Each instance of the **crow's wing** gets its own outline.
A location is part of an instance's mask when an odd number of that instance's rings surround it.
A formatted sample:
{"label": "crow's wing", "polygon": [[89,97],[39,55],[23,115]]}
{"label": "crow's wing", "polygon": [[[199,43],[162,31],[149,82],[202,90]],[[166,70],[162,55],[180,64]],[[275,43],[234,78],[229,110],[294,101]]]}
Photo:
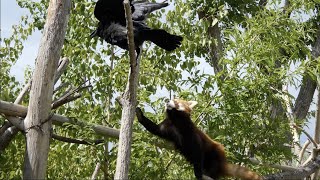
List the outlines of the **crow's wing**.
{"label": "crow's wing", "polygon": [[[125,13],[123,4],[123,0],[98,0],[95,6],[94,13],[95,17],[101,22],[104,23],[104,24],[112,21],[121,23],[121,24],[125,23]],[[132,0],[129,0],[131,8],[131,11],[134,12],[134,8],[132,4]]]}
{"label": "crow's wing", "polygon": [[144,0],[140,1],[134,1],[131,3],[134,9],[133,13],[132,14],[132,19],[136,21],[143,21],[147,18],[146,16],[150,14],[150,13],[154,11],[162,8],[168,6],[168,3],[158,3],[148,2]]}

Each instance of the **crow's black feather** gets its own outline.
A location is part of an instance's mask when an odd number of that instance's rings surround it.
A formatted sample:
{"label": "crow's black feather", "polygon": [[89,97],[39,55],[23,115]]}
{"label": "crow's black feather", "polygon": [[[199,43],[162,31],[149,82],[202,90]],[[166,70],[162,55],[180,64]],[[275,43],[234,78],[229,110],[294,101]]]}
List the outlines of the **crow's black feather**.
{"label": "crow's black feather", "polygon": [[[156,10],[168,6],[168,3],[154,3],[143,1],[130,1],[130,4],[132,12],[134,38],[137,54],[139,50],[140,52],[139,48],[143,43],[145,41],[150,41],[154,43],[158,46],[168,51],[172,51],[181,45],[182,38],[181,36],[173,35],[169,33],[162,29],[150,29],[144,21],[147,17],[147,15]],[[123,4],[123,0],[98,0],[95,7],[94,14],[96,18],[100,21],[96,30],[89,36],[93,37],[97,36],[104,39],[108,43],[119,46],[120,48],[128,50],[127,37],[127,33],[125,15]]]}

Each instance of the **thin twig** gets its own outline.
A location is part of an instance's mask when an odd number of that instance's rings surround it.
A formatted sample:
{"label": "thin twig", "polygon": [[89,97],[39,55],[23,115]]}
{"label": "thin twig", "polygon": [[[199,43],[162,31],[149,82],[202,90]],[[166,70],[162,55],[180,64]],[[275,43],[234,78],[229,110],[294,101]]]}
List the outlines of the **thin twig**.
{"label": "thin twig", "polygon": [[318,148],[318,145],[309,133],[305,131],[302,127],[300,127],[294,123],[292,123],[292,126],[297,129],[298,129],[304,133],[313,144],[315,148]]}
{"label": "thin twig", "polygon": [[307,139],[307,140],[302,147],[302,148],[299,155],[299,160],[298,160],[300,163],[301,165],[302,163],[303,156],[307,148],[310,144],[311,143],[309,139]]}

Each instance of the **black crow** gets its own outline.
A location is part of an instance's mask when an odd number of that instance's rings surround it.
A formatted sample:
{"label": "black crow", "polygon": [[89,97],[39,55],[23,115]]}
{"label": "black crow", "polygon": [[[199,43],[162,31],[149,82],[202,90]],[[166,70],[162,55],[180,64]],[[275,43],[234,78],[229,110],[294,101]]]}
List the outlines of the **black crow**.
{"label": "black crow", "polygon": [[[125,13],[123,5],[123,0],[98,0],[95,7],[94,12],[95,17],[101,22],[103,22],[107,20],[112,21],[118,22],[122,25],[126,25]],[[143,21],[145,20],[147,15],[156,10],[160,9],[169,5],[165,0],[163,3],[158,3],[148,2],[144,0],[136,1],[129,0],[131,8],[132,15],[132,19],[136,21]]]}
{"label": "black crow", "polygon": [[[134,40],[136,48],[137,56],[140,51],[139,47],[143,44],[144,41],[150,41],[154,43],[158,46],[168,51],[172,51],[181,45],[182,37],[170,34],[162,29],[153,29],[149,28],[145,22],[146,16],[155,10],[156,10],[169,5],[166,3],[152,3],[144,1],[138,1],[134,2],[130,1],[131,8],[133,12],[132,16],[133,22]],[[93,37],[98,36],[102,38],[107,42],[111,44],[119,46],[120,48],[128,50],[127,37],[127,33],[124,10],[123,5],[123,0],[98,0],[96,5],[94,14],[99,21],[98,28],[89,36]]]}
{"label": "black crow", "polygon": [[[140,51],[139,47],[142,45],[144,41],[150,41],[154,43],[158,46],[168,51],[172,51],[181,45],[182,37],[170,34],[162,29],[152,29],[147,26],[144,22],[140,21],[133,21],[133,26],[134,40],[136,48],[137,56]],[[107,42],[111,44],[119,46],[120,48],[128,50],[127,31],[127,27],[119,24],[120,23],[111,22],[107,24],[104,24],[100,22],[97,29],[91,35],[91,37],[98,36],[102,38]]]}

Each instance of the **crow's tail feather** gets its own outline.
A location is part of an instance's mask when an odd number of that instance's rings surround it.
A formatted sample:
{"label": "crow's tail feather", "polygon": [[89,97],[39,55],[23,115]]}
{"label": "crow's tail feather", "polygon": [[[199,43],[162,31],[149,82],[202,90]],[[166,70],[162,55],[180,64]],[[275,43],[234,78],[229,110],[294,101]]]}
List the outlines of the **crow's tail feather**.
{"label": "crow's tail feather", "polygon": [[181,41],[184,39],[181,36],[173,35],[169,33],[164,30],[160,29],[149,29],[151,30],[147,30],[144,35],[145,35],[146,39],[154,43],[158,46],[168,51],[172,51],[181,45]]}

